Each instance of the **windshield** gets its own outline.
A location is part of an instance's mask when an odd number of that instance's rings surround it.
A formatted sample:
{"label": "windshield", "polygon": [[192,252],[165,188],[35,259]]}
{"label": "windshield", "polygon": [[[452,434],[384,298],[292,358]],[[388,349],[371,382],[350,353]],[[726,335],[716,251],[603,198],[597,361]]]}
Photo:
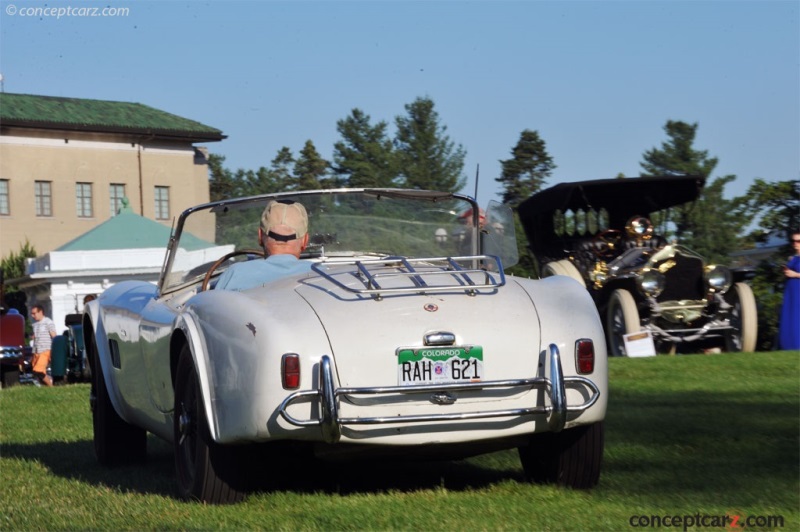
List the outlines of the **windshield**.
{"label": "windshield", "polygon": [[[308,211],[310,243],[302,257],[318,260],[361,256],[450,257],[480,255],[476,227],[486,226],[485,212],[474,215],[472,202],[466,197],[418,191],[400,191],[359,190],[355,191],[328,191],[264,196],[219,202],[191,209],[182,215],[176,230],[176,240],[168,257],[162,281],[162,292],[167,292],[201,280],[212,264],[218,259],[235,250],[259,250],[258,230],[262,213],[268,201],[278,198],[302,203]],[[233,262],[228,261],[216,270],[220,273]],[[247,260],[246,255],[236,260]]]}

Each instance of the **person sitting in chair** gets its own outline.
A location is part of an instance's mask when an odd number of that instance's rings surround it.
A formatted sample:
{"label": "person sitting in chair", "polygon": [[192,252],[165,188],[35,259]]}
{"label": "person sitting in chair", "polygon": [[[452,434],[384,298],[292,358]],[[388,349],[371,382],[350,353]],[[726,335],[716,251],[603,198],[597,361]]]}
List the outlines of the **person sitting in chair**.
{"label": "person sitting in chair", "polygon": [[221,274],[215,289],[236,290],[240,291],[263,285],[273,280],[289,275],[308,272],[312,263],[299,260],[300,254],[306,249],[309,240],[308,229],[308,216],[303,204],[289,200],[278,200],[269,202],[262,215],[258,235],[259,245],[265,250],[265,260],[253,260],[234,264]]}

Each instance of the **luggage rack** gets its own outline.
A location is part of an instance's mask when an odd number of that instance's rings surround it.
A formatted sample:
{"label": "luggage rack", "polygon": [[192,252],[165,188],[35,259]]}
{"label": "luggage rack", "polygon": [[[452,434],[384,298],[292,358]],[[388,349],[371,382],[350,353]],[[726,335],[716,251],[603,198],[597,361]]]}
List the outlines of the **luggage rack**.
{"label": "luggage rack", "polygon": [[[392,256],[378,259],[336,261],[325,261],[312,264],[312,270],[342,289],[352,293],[369,295],[379,301],[384,294],[423,293],[462,290],[473,296],[481,289],[496,289],[505,285],[505,278],[499,257],[492,255],[476,255],[478,256],[412,258]],[[345,266],[356,266],[356,271],[352,274],[364,283],[364,288],[349,287],[323,268],[328,265]],[[388,278],[406,278],[412,285],[388,288],[381,286],[379,280]],[[453,282],[431,286],[424,278],[450,276]],[[371,271],[366,267],[376,265],[398,269],[394,271]],[[413,266],[422,264],[441,269],[420,271]],[[458,263],[470,261],[477,267],[465,268]],[[483,276],[483,283],[473,280],[472,275]]]}

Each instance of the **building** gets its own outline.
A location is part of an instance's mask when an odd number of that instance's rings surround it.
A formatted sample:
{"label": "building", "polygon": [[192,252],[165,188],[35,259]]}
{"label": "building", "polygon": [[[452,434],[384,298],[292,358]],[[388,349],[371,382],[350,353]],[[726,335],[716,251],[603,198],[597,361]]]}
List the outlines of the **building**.
{"label": "building", "polygon": [[120,209],[123,198],[129,198],[132,211],[165,226],[171,226],[173,217],[186,208],[209,200],[207,152],[194,144],[220,141],[226,137],[221,131],[197,122],[137,103],[3,93],[0,97],[0,257],[16,252],[27,239],[41,256],[64,245],[114,216]]}

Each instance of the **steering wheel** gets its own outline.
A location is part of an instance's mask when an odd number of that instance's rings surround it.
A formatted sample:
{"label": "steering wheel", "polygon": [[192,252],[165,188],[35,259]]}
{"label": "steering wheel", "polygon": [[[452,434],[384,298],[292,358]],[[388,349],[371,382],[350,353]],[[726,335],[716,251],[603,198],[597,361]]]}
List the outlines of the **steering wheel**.
{"label": "steering wheel", "polygon": [[228,253],[220,258],[211,265],[204,278],[201,286],[200,291],[204,291],[208,290],[210,280],[215,270],[224,262],[234,257],[242,255],[248,255],[253,254],[265,258],[265,251],[258,249],[240,249]]}
{"label": "steering wheel", "polygon": [[621,243],[622,237],[622,231],[612,229],[608,229],[599,233],[593,237],[592,242],[593,243],[592,250],[599,258],[604,259],[613,257],[616,253],[618,247]]}

